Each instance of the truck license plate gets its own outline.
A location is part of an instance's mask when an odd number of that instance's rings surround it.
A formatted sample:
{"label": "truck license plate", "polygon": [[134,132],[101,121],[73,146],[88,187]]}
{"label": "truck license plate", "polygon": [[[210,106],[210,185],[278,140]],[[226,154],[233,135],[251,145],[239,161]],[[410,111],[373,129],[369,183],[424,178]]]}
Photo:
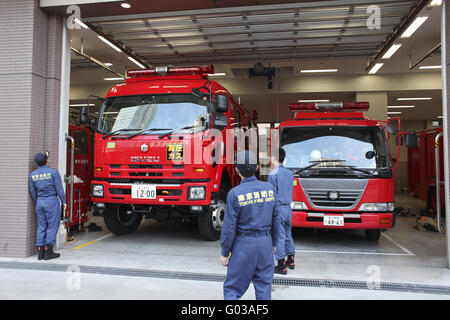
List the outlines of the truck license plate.
{"label": "truck license plate", "polygon": [[344,217],[342,216],[329,216],[325,215],[324,218],[323,222],[324,226],[344,226]]}
{"label": "truck license plate", "polygon": [[141,185],[132,185],[132,192],[131,194],[133,199],[156,199],[156,185],[143,184]]}

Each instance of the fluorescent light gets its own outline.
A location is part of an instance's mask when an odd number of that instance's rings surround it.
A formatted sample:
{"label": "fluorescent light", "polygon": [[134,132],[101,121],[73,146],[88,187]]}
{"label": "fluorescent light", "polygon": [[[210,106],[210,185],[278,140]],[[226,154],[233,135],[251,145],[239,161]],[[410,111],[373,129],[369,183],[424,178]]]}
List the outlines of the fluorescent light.
{"label": "fluorescent light", "polygon": [[[74,107],[79,107],[88,106],[88,104],[86,103],[83,103],[79,104],[69,104],[69,106]],[[95,106],[95,104],[89,104],[89,106]]]}
{"label": "fluorescent light", "polygon": [[390,49],[383,55],[382,59],[388,59],[392,57],[395,53],[402,45],[400,44],[394,44],[396,45],[392,45]]}
{"label": "fluorescent light", "polygon": [[432,100],[432,97],[411,97],[409,98],[397,98],[398,101],[415,101],[428,100]]}
{"label": "fluorescent light", "polygon": [[208,76],[211,76],[209,77],[214,76],[224,76],[227,74],[225,73],[215,73],[213,74],[208,74]]}
{"label": "fluorescent light", "polygon": [[421,17],[417,17],[414,21],[405,31],[401,36],[401,38],[408,38],[425,22],[428,18],[427,16],[423,16]]}
{"label": "fluorescent light", "polygon": [[115,50],[119,52],[123,51],[108,40],[102,36],[98,36],[98,38],[111,47]]}
{"label": "fluorescent light", "polygon": [[330,102],[330,100],[324,99],[316,99],[314,100],[298,100],[298,102],[302,102],[306,103],[311,102]]}
{"label": "fluorescent light", "polygon": [[383,63],[378,63],[376,64],[375,64],[369,72],[369,74],[374,74],[385,64]]}
{"label": "fluorescent light", "polygon": [[395,111],[397,112],[387,112],[387,114],[392,115],[396,114],[400,114],[403,112],[399,112]]}
{"label": "fluorescent light", "polygon": [[442,119],[443,119],[443,116],[441,115],[441,116],[436,117]]}
{"label": "fluorescent light", "polygon": [[112,63],[104,63],[104,65],[109,67],[113,65]]}
{"label": "fluorescent light", "polygon": [[439,65],[434,65],[436,66],[422,66],[418,68],[420,69],[440,69],[443,67]]}
{"label": "fluorescent light", "polygon": [[147,68],[139,62],[133,58],[132,57],[128,57],[128,59],[143,69]]}
{"label": "fluorescent light", "polygon": [[402,105],[398,106],[387,106],[387,108],[413,108],[416,106],[412,105]]}
{"label": "fluorescent light", "polygon": [[132,7],[131,6],[129,3],[126,2],[122,2],[124,3],[121,3],[121,7],[128,9]]}
{"label": "fluorescent light", "polygon": [[339,70],[337,69],[312,69],[310,70],[302,70],[299,72],[304,73],[313,73],[330,72],[336,72]]}
{"label": "fluorescent light", "polygon": [[429,4],[430,8],[432,6],[441,6],[442,4],[442,0],[434,0]]}
{"label": "fluorescent light", "polygon": [[123,81],[124,79],[125,78],[115,77],[115,78],[113,77],[111,78],[104,78],[104,80],[109,81]]}
{"label": "fluorescent light", "polygon": [[81,26],[86,29],[89,29],[89,27],[80,20],[78,18],[74,18],[74,21]]}

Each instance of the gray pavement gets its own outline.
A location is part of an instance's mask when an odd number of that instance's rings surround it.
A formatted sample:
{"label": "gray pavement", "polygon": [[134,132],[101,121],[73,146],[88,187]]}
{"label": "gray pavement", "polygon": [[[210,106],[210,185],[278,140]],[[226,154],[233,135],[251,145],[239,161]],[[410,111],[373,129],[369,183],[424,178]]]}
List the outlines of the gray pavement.
{"label": "gray pavement", "polygon": [[[25,258],[0,258],[0,299],[191,299],[195,300],[222,299],[222,281],[179,280],[172,277],[164,279],[148,276],[148,272],[185,272],[191,274],[217,275],[223,278],[227,270],[219,263],[220,243],[204,241],[200,236],[195,224],[144,222],[135,233],[121,237],[113,235],[105,228],[101,217],[92,217],[91,221],[103,227],[103,231],[77,234],[74,241],[67,244],[59,250],[61,258],[49,261],[37,261],[36,256]],[[395,228],[384,233],[378,242],[367,242],[362,231],[333,231],[301,229],[294,229],[293,234],[296,247],[297,268],[284,277],[276,274],[276,279],[295,279],[305,283],[289,285],[273,285],[273,299],[369,299],[449,299],[450,295],[419,292],[398,292],[390,290],[369,290],[378,283],[448,287],[450,293],[450,272],[445,255],[445,236],[434,232],[421,232],[414,229],[416,217],[399,217]],[[361,290],[348,287],[336,288],[326,284],[321,287],[310,285],[316,280],[342,280],[367,283]],[[418,209],[422,204],[408,197],[398,197]],[[242,299],[255,299],[252,286]],[[94,268],[97,273],[77,272],[87,266]],[[20,270],[4,266],[9,263],[20,263]],[[114,267],[125,271],[122,275],[114,275]],[[144,275],[134,275],[133,270],[142,271]],[[56,272],[54,266],[62,267]]]}

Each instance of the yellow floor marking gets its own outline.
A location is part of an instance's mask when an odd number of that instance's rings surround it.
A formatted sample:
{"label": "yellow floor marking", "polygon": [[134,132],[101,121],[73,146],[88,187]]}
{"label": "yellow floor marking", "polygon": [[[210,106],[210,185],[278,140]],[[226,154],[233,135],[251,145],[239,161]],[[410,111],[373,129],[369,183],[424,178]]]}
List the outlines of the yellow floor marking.
{"label": "yellow floor marking", "polygon": [[77,250],[91,244],[101,240],[112,235],[113,234],[108,234],[104,236],[94,240],[86,243],[82,245],[78,246],[72,249]]}

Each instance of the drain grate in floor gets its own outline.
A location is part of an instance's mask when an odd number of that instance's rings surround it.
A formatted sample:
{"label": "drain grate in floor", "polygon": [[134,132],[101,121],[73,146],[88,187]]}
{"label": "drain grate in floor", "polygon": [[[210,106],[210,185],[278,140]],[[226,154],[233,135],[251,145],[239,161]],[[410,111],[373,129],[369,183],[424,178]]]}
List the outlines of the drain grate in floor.
{"label": "drain grate in floor", "polygon": [[[275,277],[273,280],[273,285],[307,287],[335,288],[342,289],[375,290],[418,293],[446,295],[450,295],[450,287],[413,284],[405,283],[391,283],[387,282],[373,283],[369,283],[364,281],[344,280],[318,279],[306,279],[283,277],[284,278]],[[221,274],[197,273],[189,272],[167,271],[138,269],[91,266],[78,266],[80,273],[107,275],[155,278],[163,279],[220,282],[225,282],[225,275]],[[0,269],[32,270],[41,271],[68,272],[73,269],[74,265],[41,263],[15,262],[0,262]]]}

